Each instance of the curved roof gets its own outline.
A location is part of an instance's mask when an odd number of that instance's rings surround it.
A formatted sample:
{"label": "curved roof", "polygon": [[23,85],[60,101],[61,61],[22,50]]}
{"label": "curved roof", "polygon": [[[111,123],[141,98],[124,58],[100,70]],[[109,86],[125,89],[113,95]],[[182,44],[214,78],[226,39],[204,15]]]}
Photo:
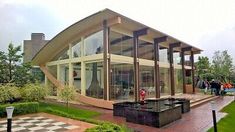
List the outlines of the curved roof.
{"label": "curved roof", "polygon": [[[167,42],[169,47],[169,43],[181,42],[182,45],[181,48],[188,47],[192,47],[193,52],[196,53],[200,53],[202,50],[174,38],[166,34],[149,27],[142,24],[124,16],[108,9],[104,9],[77,22],[65,29],[54,37],[34,56],[32,60],[33,64],[38,65],[44,64],[49,61],[53,58],[71,43],[76,42],[79,37],[86,36],[94,32],[102,29],[102,26],[103,20],[108,20],[112,19],[116,17],[120,17],[121,19],[121,24],[115,25],[114,27],[127,30],[130,31],[135,31],[144,28],[148,28],[148,33],[146,36],[146,38],[152,39],[157,37],[168,36],[168,40]],[[165,45],[167,48],[167,44],[162,44]]]}

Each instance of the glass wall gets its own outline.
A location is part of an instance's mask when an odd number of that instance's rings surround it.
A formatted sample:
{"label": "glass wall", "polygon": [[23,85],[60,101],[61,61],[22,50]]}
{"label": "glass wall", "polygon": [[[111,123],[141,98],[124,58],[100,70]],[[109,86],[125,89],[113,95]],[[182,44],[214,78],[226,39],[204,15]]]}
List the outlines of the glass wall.
{"label": "glass wall", "polygon": [[68,47],[64,49],[57,55],[51,60],[55,61],[60,60],[69,59],[69,47]]}
{"label": "glass wall", "polygon": [[69,65],[67,64],[61,64],[60,67],[60,80],[63,84],[68,85],[69,83]]}
{"label": "glass wall", "polygon": [[133,66],[132,64],[116,63],[111,63],[111,75],[110,92],[110,99],[113,100],[123,101],[124,100],[134,100],[134,77]]}
{"label": "glass wall", "polygon": [[103,52],[103,31],[98,31],[100,32],[97,32],[91,35],[84,39],[84,45],[85,53],[86,57],[88,55],[98,54]]}
{"label": "glass wall", "polygon": [[159,52],[159,60],[160,62],[164,62],[168,63],[169,62],[168,57],[168,49],[160,49]]}
{"label": "glass wall", "polygon": [[153,60],[154,58],[154,53],[153,55],[154,51],[154,47],[153,44],[142,40],[139,40],[139,58],[144,59]]}
{"label": "glass wall", "polygon": [[81,64],[79,63],[74,63],[73,66],[73,83],[74,87],[78,93],[81,93]]}
{"label": "glass wall", "polygon": [[174,64],[181,64],[181,61],[180,52],[174,52],[173,55],[173,60]]}
{"label": "glass wall", "polygon": [[86,95],[90,97],[103,99],[103,87],[104,89],[103,84],[103,63],[101,62],[94,62],[92,63],[87,63],[86,66]]}
{"label": "glass wall", "polygon": [[52,65],[54,66],[48,66],[49,73],[50,72],[53,76],[53,77],[57,78],[57,65]]}
{"label": "glass wall", "polygon": [[172,94],[171,93],[171,89],[170,76],[170,72],[169,68],[166,68],[160,67],[160,88],[161,96],[168,95]]}
{"label": "glass wall", "polygon": [[183,79],[182,73],[182,69],[174,69],[175,84],[175,93],[183,93],[183,82],[182,77]]}
{"label": "glass wall", "polygon": [[156,93],[154,85],[154,67],[150,66],[140,66],[139,71],[140,69],[140,89],[145,89],[146,93],[147,91],[146,98],[155,98]]}
{"label": "glass wall", "polygon": [[81,45],[82,43],[79,39],[77,42],[73,44],[72,49],[72,58],[81,57]]}
{"label": "glass wall", "polygon": [[110,50],[111,54],[113,54],[127,56],[133,57],[133,41],[132,37],[125,35],[112,31],[110,31]]}

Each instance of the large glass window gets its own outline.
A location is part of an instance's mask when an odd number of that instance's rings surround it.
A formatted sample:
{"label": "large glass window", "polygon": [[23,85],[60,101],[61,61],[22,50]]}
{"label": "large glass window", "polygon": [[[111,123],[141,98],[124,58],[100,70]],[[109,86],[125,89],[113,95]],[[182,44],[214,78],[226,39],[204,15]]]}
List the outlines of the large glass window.
{"label": "large glass window", "polygon": [[57,55],[53,58],[53,62],[54,61],[60,60],[69,59],[69,47],[68,47],[63,50]]}
{"label": "large glass window", "polygon": [[97,32],[91,35],[84,39],[84,43],[85,53],[86,57],[88,55],[98,54],[103,52],[103,31],[98,31],[100,32]]}
{"label": "large glass window", "polygon": [[98,98],[103,99],[103,63],[101,62],[94,62],[92,63],[87,63],[86,66],[86,95],[90,97]]}
{"label": "large glass window", "polygon": [[75,43],[72,47],[72,58],[81,57],[81,45],[82,43],[79,39],[79,41]]}
{"label": "large glass window", "polygon": [[52,73],[53,77],[57,78],[57,65],[52,65],[54,66],[48,66],[48,69],[51,75]]}
{"label": "large glass window", "polygon": [[116,100],[120,101],[127,100],[134,100],[134,87],[133,83],[134,79],[133,66],[132,64],[116,63],[111,63],[111,75],[110,92],[111,93],[110,97],[112,100]]}
{"label": "large glass window", "polygon": [[168,63],[169,62],[168,57],[168,49],[160,49],[159,52],[159,60],[160,62],[164,62]]}
{"label": "large glass window", "polygon": [[142,40],[139,40],[139,58],[151,60],[155,59],[154,58],[154,53],[153,55],[154,51],[154,47],[153,44]]}
{"label": "large glass window", "polygon": [[171,89],[170,78],[170,73],[169,68],[166,68],[160,67],[160,88],[161,96],[168,95],[172,94],[171,93]]}
{"label": "large glass window", "polygon": [[69,65],[67,64],[61,64],[60,67],[60,75],[59,79],[63,84],[68,85],[69,81]]}
{"label": "large glass window", "polygon": [[155,98],[156,93],[154,85],[154,67],[150,66],[140,66],[140,89],[144,89],[147,92],[146,97],[147,98]]}
{"label": "large glass window", "polygon": [[74,63],[73,66],[73,81],[74,85],[73,83],[74,87],[78,93],[81,93],[81,64],[79,63]]}
{"label": "large glass window", "polygon": [[180,52],[174,52],[173,55],[173,60],[174,64],[181,64],[181,61]]}
{"label": "large glass window", "polygon": [[182,73],[182,69],[174,69],[175,83],[175,93],[183,93],[183,84],[182,77],[183,79]]}
{"label": "large glass window", "polygon": [[132,37],[125,35],[112,31],[110,33],[110,52],[113,54],[127,56],[133,57],[133,41]]}

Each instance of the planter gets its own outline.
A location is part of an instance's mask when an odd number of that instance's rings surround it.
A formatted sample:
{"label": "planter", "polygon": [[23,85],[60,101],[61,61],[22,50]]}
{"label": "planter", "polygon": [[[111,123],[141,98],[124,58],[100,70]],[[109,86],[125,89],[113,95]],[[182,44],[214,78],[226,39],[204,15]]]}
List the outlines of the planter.
{"label": "planter", "polygon": [[126,108],[131,107],[132,107],[136,104],[138,103],[132,102],[120,102],[122,103],[117,103],[113,104],[113,116],[118,116],[125,117],[126,115]]}
{"label": "planter", "polygon": [[127,112],[126,110],[128,116],[126,117],[126,121],[129,122],[136,123],[144,125],[146,125],[154,127],[160,127],[164,126],[181,118],[182,115],[181,110],[181,105],[175,105],[173,106],[165,106],[165,109],[163,109],[159,111],[159,109],[151,108],[144,108],[138,107],[140,108],[135,108],[131,107],[127,108]]}

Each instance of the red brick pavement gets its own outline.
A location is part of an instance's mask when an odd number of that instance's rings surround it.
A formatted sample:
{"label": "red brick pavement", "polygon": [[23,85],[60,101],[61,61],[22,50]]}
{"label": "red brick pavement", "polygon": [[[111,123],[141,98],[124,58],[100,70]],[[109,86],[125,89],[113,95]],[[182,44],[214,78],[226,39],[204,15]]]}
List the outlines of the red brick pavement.
{"label": "red brick pavement", "polygon": [[[125,118],[117,117],[112,116],[112,112],[108,110],[105,113],[98,117],[98,119],[103,120],[105,120],[120,124],[125,124],[130,127],[133,128],[138,131],[143,132],[157,132],[161,131],[166,132],[202,132],[206,131],[211,127],[213,126],[212,121],[212,116],[210,103],[209,102],[192,109],[189,113],[183,114],[182,119],[176,121],[162,128],[156,128],[143,125],[133,124],[135,123],[130,123],[125,121]],[[218,111],[227,105],[232,101],[233,101],[233,97],[226,96],[224,97],[220,97],[215,100],[216,104],[217,114],[217,120],[221,119],[223,117],[227,114]]]}

